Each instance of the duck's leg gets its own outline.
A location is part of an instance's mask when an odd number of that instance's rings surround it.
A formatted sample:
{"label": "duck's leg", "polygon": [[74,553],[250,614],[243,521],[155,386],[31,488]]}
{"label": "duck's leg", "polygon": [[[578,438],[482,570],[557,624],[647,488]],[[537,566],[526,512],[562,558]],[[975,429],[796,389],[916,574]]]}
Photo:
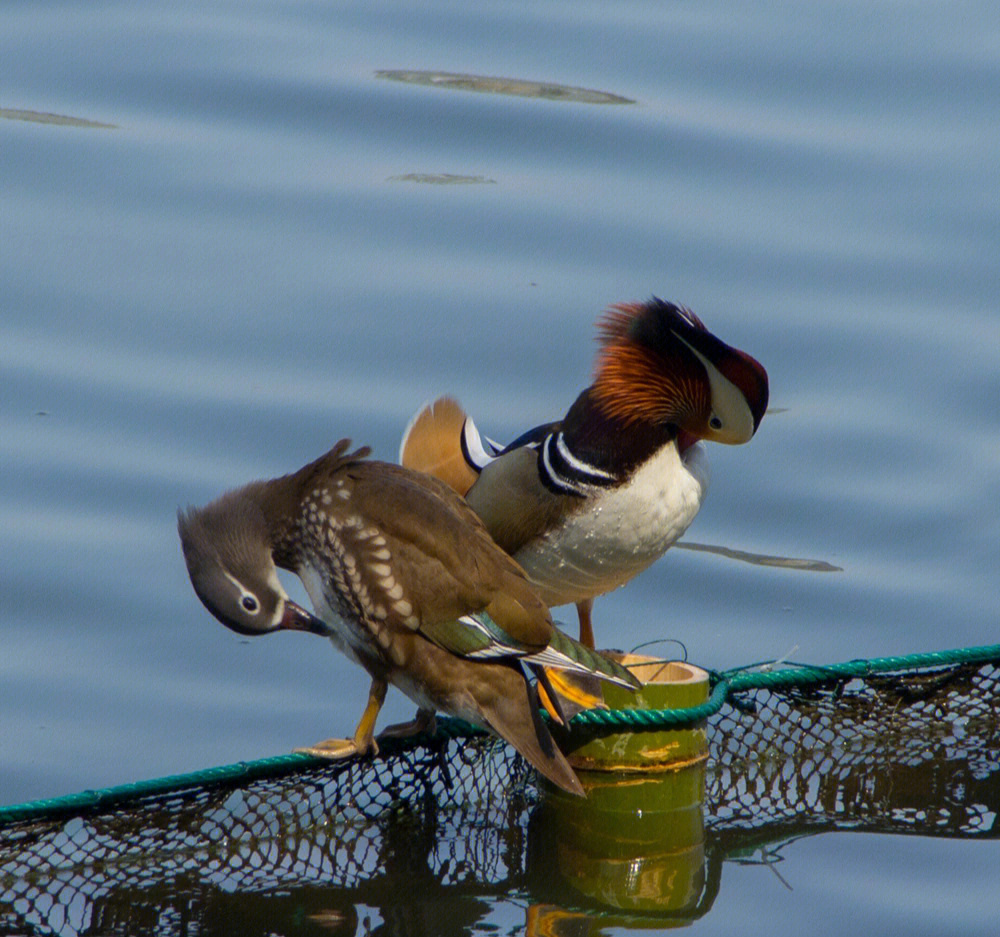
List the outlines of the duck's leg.
{"label": "duck's leg", "polygon": [[378,748],[374,736],[374,727],[379,712],[384,702],[387,690],[387,684],[384,680],[373,678],[371,685],[367,704],[352,739],[327,739],[309,747],[295,749],[296,751],[328,759],[339,759],[355,755],[378,754]]}
{"label": "duck's leg", "polygon": [[434,735],[437,731],[435,711],[430,709],[419,708],[414,719],[408,722],[396,724],[387,727],[379,734],[379,738],[405,738],[422,734]]}
{"label": "duck's leg", "polygon": [[593,599],[589,598],[576,603],[580,629],[579,642],[589,649],[595,649],[595,642],[591,617],[591,611],[593,603]]}

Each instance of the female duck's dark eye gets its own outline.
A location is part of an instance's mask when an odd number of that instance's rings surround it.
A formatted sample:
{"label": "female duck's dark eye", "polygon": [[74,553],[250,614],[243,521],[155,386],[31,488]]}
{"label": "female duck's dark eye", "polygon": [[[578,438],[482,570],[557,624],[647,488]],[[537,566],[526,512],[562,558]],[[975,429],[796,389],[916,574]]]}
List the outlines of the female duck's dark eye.
{"label": "female duck's dark eye", "polygon": [[712,416],[710,420],[710,425],[712,429],[718,430],[722,428],[722,423],[721,419],[716,416]]}
{"label": "female duck's dark eye", "polygon": [[244,610],[250,613],[256,613],[259,608],[256,598],[250,595],[244,595],[241,600],[241,604]]}

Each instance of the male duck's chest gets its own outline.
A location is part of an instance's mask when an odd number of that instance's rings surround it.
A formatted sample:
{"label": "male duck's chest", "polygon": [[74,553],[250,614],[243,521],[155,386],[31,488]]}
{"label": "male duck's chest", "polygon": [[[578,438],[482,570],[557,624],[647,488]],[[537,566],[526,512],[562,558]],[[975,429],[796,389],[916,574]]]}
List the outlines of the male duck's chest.
{"label": "male duck's chest", "polygon": [[543,591],[543,598],[550,604],[577,601],[612,589],[649,565],[683,534],[698,512],[707,487],[707,469],[701,444],[690,447],[682,459],[674,445],[664,447],[639,468],[626,483],[609,489],[597,489],[559,522],[524,546],[514,556]]}

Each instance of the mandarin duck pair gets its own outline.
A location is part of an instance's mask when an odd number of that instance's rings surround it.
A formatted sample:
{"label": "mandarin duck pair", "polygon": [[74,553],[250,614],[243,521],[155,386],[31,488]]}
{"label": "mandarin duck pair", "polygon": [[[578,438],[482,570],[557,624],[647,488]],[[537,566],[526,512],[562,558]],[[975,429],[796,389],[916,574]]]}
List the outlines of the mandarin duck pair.
{"label": "mandarin duck pair", "polygon": [[[767,373],[752,357],[719,341],[690,310],[655,299],[644,304],[614,306],[601,321],[597,375],[561,420],[532,429],[504,448],[484,439],[455,401],[444,397],[417,413],[403,437],[400,465],[369,460],[367,447],[350,453],[348,441],[291,475],[238,488],[202,508],[179,513],[179,532],[192,585],[203,603],[224,625],[245,636],[297,629],[327,637],[372,677],[369,699],[352,739],[330,739],[304,750],[329,759],[378,752],[373,728],[390,683],[398,687],[420,707],[415,722],[385,730],[394,736],[428,728],[438,710],[483,727],[508,741],[544,776],[566,791],[583,795],[583,788],[540,716],[540,704],[557,723],[567,719],[551,681],[557,672],[583,675],[635,687],[636,679],[616,661],[594,650],[591,602],[648,567],[689,527],[708,484],[701,439],[738,445],[753,437],[768,403]],[[555,627],[548,607],[573,602],[579,611],[580,642]],[[290,570],[301,578],[315,611],[310,613],[287,597],[275,568]]]}

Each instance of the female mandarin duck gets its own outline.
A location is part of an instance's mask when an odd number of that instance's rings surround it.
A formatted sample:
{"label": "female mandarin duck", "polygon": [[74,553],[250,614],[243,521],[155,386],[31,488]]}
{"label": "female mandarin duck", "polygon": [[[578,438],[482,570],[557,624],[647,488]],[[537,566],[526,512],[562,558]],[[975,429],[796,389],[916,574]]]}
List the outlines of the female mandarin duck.
{"label": "female mandarin duck", "polygon": [[[293,474],[234,490],[205,507],[179,513],[179,532],[190,577],[197,595],[212,614],[234,631],[252,636],[290,628],[326,636],[371,675],[370,698],[352,739],[330,739],[304,751],[331,758],[377,752],[373,728],[389,684],[399,687],[421,707],[417,722],[398,731],[426,726],[437,709],[487,728],[508,741],[547,778],[572,793],[583,794],[582,787],[539,716],[535,687],[529,685],[521,664],[528,664],[546,687],[543,665],[591,674],[632,687],[638,684],[627,671],[562,634],[518,565],[495,545],[480,520],[454,491],[440,480],[390,464],[366,460],[367,447],[348,454],[349,441],[343,439],[332,451]],[[302,579],[317,614],[313,615],[289,599],[277,576],[276,566],[293,571]]]}
{"label": "female mandarin duck", "polygon": [[562,420],[533,428],[504,448],[482,439],[472,421],[452,398],[441,398],[418,412],[406,430],[400,449],[401,464],[442,478],[467,499],[498,544],[519,562],[548,606],[577,603],[581,643],[594,647],[591,613],[593,599],[627,582],[661,556],[687,529],[699,509],[707,487],[707,471],[701,439],[736,445],[751,440],[768,405],[767,372],[754,358],[720,341],[689,309],[654,298],[648,302],[613,306],[599,322],[600,347],[594,382],[581,393]]}

